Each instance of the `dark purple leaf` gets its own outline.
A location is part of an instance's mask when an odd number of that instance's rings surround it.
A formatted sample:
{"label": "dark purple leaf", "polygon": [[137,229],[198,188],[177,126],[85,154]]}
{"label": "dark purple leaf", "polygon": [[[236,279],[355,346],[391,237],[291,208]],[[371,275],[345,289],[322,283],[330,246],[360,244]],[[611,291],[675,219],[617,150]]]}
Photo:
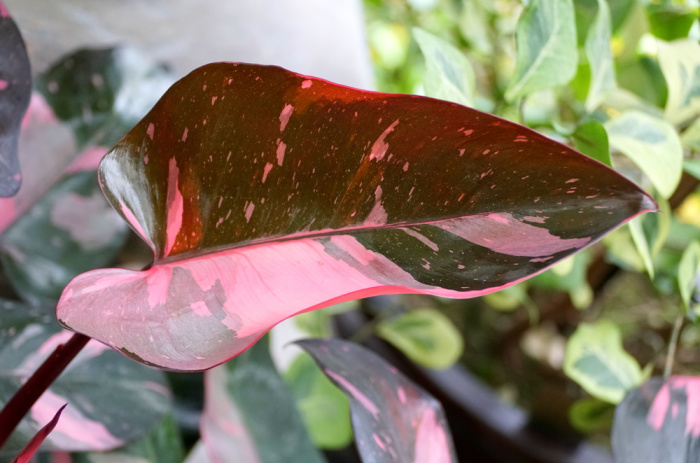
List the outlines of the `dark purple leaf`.
{"label": "dark purple leaf", "polygon": [[66,326],[106,343],[144,363],[176,370],[198,370],[212,367],[245,350],[276,323],[295,314],[350,299],[379,294],[420,293],[459,298],[479,296],[519,282],[587,246],[641,212],[656,208],[652,200],[632,183],[605,166],[531,130],[460,105],[423,97],[359,91],[275,67],[217,62],[198,69],[174,85],[143,120],[132,129],[103,160],[98,175],[107,198],[154,251],[155,264],[147,271],[103,270],[83,274],[71,282],[58,305],[58,317]]}
{"label": "dark purple leaf", "polygon": [[613,449],[617,463],[700,463],[700,377],[672,377],[665,381],[662,377],[654,377],[641,386],[629,392],[616,408],[612,434]]}
{"label": "dark purple leaf", "polygon": [[31,94],[31,70],[24,42],[16,25],[4,4],[0,1],[0,197],[11,196],[18,192],[21,180],[17,150],[21,121],[28,106]]}
{"label": "dark purple leaf", "polygon": [[62,412],[68,404],[65,404],[60,407],[53,418],[43,427],[37,433],[19,453],[12,463],[28,463],[46,438],[53,430],[57,424]]}
{"label": "dark purple leaf", "polygon": [[356,443],[363,461],[367,463],[444,463],[457,462],[451,437],[441,405],[432,397],[375,354],[357,345],[336,339],[310,339],[296,342],[314,358],[324,372],[349,398]]}

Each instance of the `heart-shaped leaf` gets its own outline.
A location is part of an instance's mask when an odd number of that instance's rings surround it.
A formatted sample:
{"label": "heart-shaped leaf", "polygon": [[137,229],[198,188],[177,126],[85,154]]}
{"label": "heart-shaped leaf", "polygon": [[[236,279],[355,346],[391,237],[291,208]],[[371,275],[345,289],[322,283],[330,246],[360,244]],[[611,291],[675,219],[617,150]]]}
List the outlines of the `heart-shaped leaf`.
{"label": "heart-shaped leaf", "polygon": [[610,11],[606,0],[598,0],[598,10],[587,36],[585,46],[586,55],[590,64],[591,72],[591,82],[585,105],[587,111],[593,112],[603,100],[607,91],[616,86],[615,79],[614,63],[610,45],[611,41],[611,24]]}
{"label": "heart-shaped leaf", "polygon": [[292,394],[277,372],[270,356],[268,342],[266,337],[242,355],[231,361],[207,372],[205,376],[206,396],[205,411],[200,424],[201,434],[211,461],[222,463],[248,462],[271,463],[293,461],[320,463],[324,461],[320,453],[312,444],[295,404]]}
{"label": "heart-shaped leaf", "polygon": [[612,442],[616,463],[635,463],[639,462],[658,463],[700,463],[700,377],[672,377],[667,380],[655,376],[639,387],[629,392],[616,409],[612,434]]}
{"label": "heart-shaped leaf", "polygon": [[311,355],[324,372],[349,398],[354,432],[358,449],[363,461],[377,463],[427,462],[434,463],[457,462],[451,437],[441,405],[435,399],[405,377],[383,359],[359,346],[339,339],[311,339],[296,342]]}
{"label": "heart-shaped leaf", "polygon": [[[170,407],[170,393],[162,372],[146,368],[128,360],[96,341],[91,341],[76,358],[58,380],[38,400],[2,449],[0,456],[16,454],[54,415],[59,407],[68,403],[57,426],[44,443],[45,449],[78,451],[89,450],[105,450],[121,446],[145,433],[163,417]],[[0,300],[0,404],[5,404],[27,379],[55,349],[60,344],[64,343],[72,336],[71,332],[60,329],[50,312],[16,303]]]}
{"label": "heart-shaped leaf", "polygon": [[0,197],[13,196],[19,188],[21,180],[17,150],[21,122],[29,104],[31,93],[31,69],[24,42],[16,25],[4,4],[0,1]]}
{"label": "heart-shaped leaf", "polygon": [[144,363],[176,370],[201,370],[217,365],[246,349],[276,323],[295,314],[351,299],[378,294],[421,293],[460,298],[479,296],[520,281],[583,248],[637,214],[655,207],[653,201],[636,186],[605,166],[531,130],[463,106],[431,98],[360,91],[273,67],[218,62],[198,69],[174,85],[147,116],[123,138],[101,163],[99,177],[106,197],[155,252],[154,266],[142,272],[108,269],[85,273],[69,283],[56,309],[62,324],[106,343]]}

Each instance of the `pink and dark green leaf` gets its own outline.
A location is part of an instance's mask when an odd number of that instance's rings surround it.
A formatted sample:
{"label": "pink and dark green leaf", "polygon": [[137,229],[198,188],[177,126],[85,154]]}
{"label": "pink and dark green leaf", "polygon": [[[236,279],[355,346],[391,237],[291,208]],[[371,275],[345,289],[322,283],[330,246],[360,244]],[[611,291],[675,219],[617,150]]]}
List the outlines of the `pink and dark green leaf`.
{"label": "pink and dark green leaf", "polygon": [[4,4],[0,1],[0,197],[12,196],[19,190],[21,179],[17,150],[21,122],[28,106],[31,94],[31,69],[24,42],[18,28]]}
{"label": "pink and dark green leaf", "polygon": [[685,377],[677,376],[665,380],[660,377],[654,377],[641,386],[629,392],[616,409],[612,433],[612,442],[616,461],[620,463],[635,463],[643,461],[650,463],[700,463],[700,377]]}
{"label": "pink and dark green leaf", "polygon": [[60,120],[69,123],[75,132],[79,146],[113,145],[148,111],[174,80],[164,68],[155,66],[135,50],[128,48],[108,48],[104,49],[83,49],[63,58],[38,78],[36,86]]}
{"label": "pink and dark green leaf", "polygon": [[45,426],[40,429],[37,433],[19,453],[12,463],[29,463],[34,455],[38,450],[41,445],[51,432],[53,431],[57,424],[63,411],[68,404],[65,404],[60,407],[54,416]]}
{"label": "pink and dark green leaf", "polygon": [[247,462],[270,463],[292,461],[320,463],[325,460],[311,442],[295,404],[294,398],[275,368],[269,353],[268,338],[263,338],[243,354],[205,374],[205,410],[200,423],[201,435],[211,461],[224,463],[229,462]]}
{"label": "pink and dark green leaf", "polygon": [[216,62],[196,70],[173,86],[142,121],[133,128],[103,160],[98,174],[108,200],[154,250],[155,264],[147,271],[102,270],[81,275],[67,287],[58,306],[58,318],[67,326],[104,342],[143,362],[172,370],[201,370],[217,365],[243,351],[278,322],[290,316],[336,302],[378,294],[419,293],[461,298],[483,295],[521,281],[585,247],[639,213],[656,208],[650,197],[611,169],[529,129],[459,105],[423,97],[386,94],[351,89],[275,67]]}
{"label": "pink and dark green leaf", "polygon": [[357,345],[337,339],[310,339],[296,342],[312,356],[324,372],[349,397],[356,444],[363,461],[375,463],[444,463],[457,462],[450,433],[441,405],[432,397],[375,354]]}
{"label": "pink and dark green leaf", "polygon": [[120,250],[127,236],[128,228],[117,214],[106,202],[100,191],[95,172],[85,171],[65,177],[3,233],[0,239],[0,260],[6,277],[17,293],[25,300],[35,304],[56,302],[67,283],[80,273],[109,265]]}
{"label": "pink and dark green leaf", "polygon": [[[50,450],[85,451],[90,450],[105,450],[122,446],[149,431],[170,410],[170,393],[163,373],[132,362],[96,341],[91,341],[56,382],[42,395],[2,449],[0,456],[13,456],[52,418],[59,407],[68,403],[57,426],[47,438],[43,448]],[[50,311],[7,301],[0,300],[0,405],[6,403],[23,383],[58,345],[67,341],[73,333],[60,329]]]}

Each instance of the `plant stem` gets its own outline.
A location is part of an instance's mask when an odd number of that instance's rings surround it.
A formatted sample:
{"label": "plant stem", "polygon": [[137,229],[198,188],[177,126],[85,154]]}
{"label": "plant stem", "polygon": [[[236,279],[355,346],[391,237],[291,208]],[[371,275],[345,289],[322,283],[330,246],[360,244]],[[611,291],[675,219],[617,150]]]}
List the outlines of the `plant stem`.
{"label": "plant stem", "polygon": [[5,406],[0,413],[0,449],[3,446],[18,424],[40,397],[58,377],[87,343],[91,338],[76,332],[67,343],[59,345],[53,352],[15,394]]}
{"label": "plant stem", "polygon": [[665,364],[664,373],[664,379],[668,379],[671,374],[675,357],[678,340],[683,323],[684,319],[684,313],[680,312],[675,321],[669,344],[669,346]]}

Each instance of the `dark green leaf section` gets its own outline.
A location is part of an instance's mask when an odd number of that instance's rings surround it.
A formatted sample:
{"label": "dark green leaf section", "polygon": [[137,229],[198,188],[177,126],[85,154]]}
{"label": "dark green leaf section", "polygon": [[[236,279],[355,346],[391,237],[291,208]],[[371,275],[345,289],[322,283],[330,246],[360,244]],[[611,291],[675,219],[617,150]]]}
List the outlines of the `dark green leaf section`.
{"label": "dark green leaf section", "polygon": [[[16,454],[47,421],[46,416],[52,417],[61,405],[68,403],[56,428],[48,437],[42,448],[68,450],[104,450],[120,446],[143,435],[159,422],[170,408],[170,394],[162,372],[146,368],[128,360],[107,347],[92,340],[66,371],[38,401],[2,449],[2,455]],[[6,403],[25,380],[59,344],[68,340],[72,334],[59,328],[51,311],[0,300],[0,404]]]}
{"label": "dark green leaf section", "polygon": [[120,249],[127,235],[128,229],[118,215],[109,207],[101,193],[94,170],[74,174],[65,178],[55,186],[36,204],[4,233],[0,242],[0,260],[6,275],[16,291],[26,300],[34,303],[57,301],[64,287],[73,278],[83,272],[108,265]]}
{"label": "dark green leaf section", "polygon": [[[153,246],[158,259],[176,255],[190,256],[261,241],[362,228],[379,228],[494,212],[513,211],[520,216],[547,216],[553,234],[565,238],[592,236],[594,240],[606,229],[651,206],[650,200],[619,175],[530,130],[486,114],[447,102],[411,96],[363,92],[271,67],[217,63],[200,68],[176,84],[104,160],[99,171],[108,199],[118,211],[132,216],[132,223]],[[376,241],[379,248],[394,237],[362,238]]]}
{"label": "dark green leaf section", "polygon": [[22,119],[28,106],[31,94],[31,69],[24,42],[16,25],[5,5],[0,2],[0,197],[13,196],[19,188],[21,180],[17,153],[19,132]]}
{"label": "dark green leaf section", "polygon": [[700,415],[697,410],[700,399],[700,377],[672,377],[667,380],[661,377],[654,377],[641,386],[629,392],[616,409],[612,434],[612,442],[616,463],[635,463],[639,462],[658,463],[700,463]]}
{"label": "dark green leaf section", "polygon": [[117,142],[153,105],[173,81],[164,68],[155,66],[133,49],[125,48],[107,48],[103,49],[82,49],[67,56],[55,64],[38,78],[36,85],[59,119],[70,124],[74,130],[79,146],[97,145],[110,146]]}
{"label": "dark green leaf section", "polygon": [[206,373],[207,390],[205,415],[202,422],[202,433],[211,458],[217,461],[258,461],[262,463],[283,463],[295,461],[313,463],[323,463],[324,459],[312,443],[296,406],[294,398],[275,367],[270,356],[268,338],[263,338],[248,350],[230,361]]}

